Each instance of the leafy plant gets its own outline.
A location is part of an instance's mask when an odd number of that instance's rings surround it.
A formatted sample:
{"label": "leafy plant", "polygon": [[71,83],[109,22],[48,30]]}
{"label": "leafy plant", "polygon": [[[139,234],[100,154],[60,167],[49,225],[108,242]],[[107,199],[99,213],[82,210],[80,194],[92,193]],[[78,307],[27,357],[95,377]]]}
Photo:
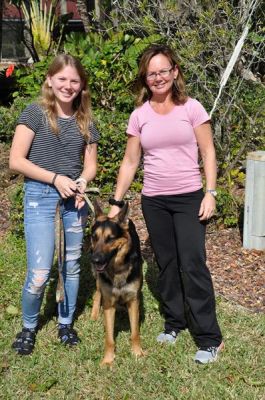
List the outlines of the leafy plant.
{"label": "leafy plant", "polygon": [[46,2],[35,0],[30,0],[30,5],[28,11],[27,4],[24,0],[22,3],[22,9],[24,16],[26,25],[28,29],[32,34],[35,48],[39,56],[40,55],[47,54],[51,46],[52,42],[52,33],[55,21],[55,17],[54,8],[55,1],[53,0],[49,3],[49,9]]}
{"label": "leafy plant", "polygon": [[41,0],[43,1],[35,0],[9,0],[17,9],[20,16],[21,22],[24,27],[20,32],[20,40],[29,52],[33,61],[38,62],[49,54],[56,54],[57,53],[62,41],[65,27],[70,19],[73,17],[73,13],[61,14],[60,4],[60,0]]}
{"label": "leafy plant", "polygon": [[233,227],[238,225],[243,202],[242,195],[241,197],[237,195],[230,190],[226,187],[222,187],[218,186],[218,197],[217,202],[216,219],[217,225],[225,227]]}
{"label": "leafy plant", "polygon": [[[113,191],[121,161],[124,154],[127,137],[126,132],[126,128],[129,114],[122,114],[117,111],[113,112],[100,109],[96,109],[94,115],[95,113],[96,124],[101,136],[98,148],[98,171],[95,182],[101,189],[101,193],[109,193]],[[135,184],[131,187],[139,191],[141,188],[141,179],[142,173],[140,169],[135,179]]]}
{"label": "leafy plant", "polygon": [[36,99],[40,93],[41,87],[45,79],[49,64],[50,64],[52,57],[46,57],[42,60],[32,65],[22,66],[20,68],[16,68],[15,72],[16,82],[16,89],[13,94],[13,98],[22,97],[26,97],[32,101]]}

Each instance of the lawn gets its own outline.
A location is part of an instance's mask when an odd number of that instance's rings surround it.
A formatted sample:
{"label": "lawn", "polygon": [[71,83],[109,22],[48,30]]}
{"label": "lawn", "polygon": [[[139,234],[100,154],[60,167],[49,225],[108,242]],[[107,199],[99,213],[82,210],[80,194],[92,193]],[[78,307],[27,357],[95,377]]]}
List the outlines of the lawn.
{"label": "lawn", "polygon": [[141,332],[143,348],[147,351],[146,357],[136,360],[130,352],[129,333],[127,314],[123,312],[117,313],[116,334],[116,359],[112,370],[98,366],[103,355],[103,343],[104,335],[102,315],[97,323],[90,320],[91,301],[94,288],[94,282],[89,269],[88,255],[84,254],[82,261],[82,273],[77,318],[75,326],[82,340],[81,344],[75,349],[64,348],[58,341],[55,312],[54,286],[56,280],[53,274],[50,284],[47,288],[41,316],[41,328],[37,336],[36,348],[32,356],[26,357],[18,357],[10,347],[15,334],[20,330],[21,322],[20,299],[25,270],[25,253],[23,241],[11,235],[1,239],[0,262],[0,373],[0,398],[7,400],[12,399],[100,400],[131,400],[136,399],[173,400],[227,400],[231,399],[250,400],[265,400],[265,371],[264,354],[265,316],[261,314],[254,314],[229,303],[221,298],[217,298],[217,311],[226,346],[218,362],[210,365],[202,366],[194,363],[193,358],[196,348],[188,332],[182,334],[175,345],[166,346],[158,345],[155,339],[163,327],[163,319],[159,311],[159,304],[155,293],[156,269],[154,265],[144,265],[145,281],[143,291],[143,300],[141,316]]}

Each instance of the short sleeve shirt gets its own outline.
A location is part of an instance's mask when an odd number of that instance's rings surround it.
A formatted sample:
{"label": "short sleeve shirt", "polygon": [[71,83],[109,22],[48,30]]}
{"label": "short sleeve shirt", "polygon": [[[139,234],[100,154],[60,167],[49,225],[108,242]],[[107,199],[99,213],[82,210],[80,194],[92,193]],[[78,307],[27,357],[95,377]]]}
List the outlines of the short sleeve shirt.
{"label": "short sleeve shirt", "polygon": [[17,125],[21,124],[25,125],[35,133],[31,147],[27,157],[31,162],[38,166],[55,173],[67,176],[74,180],[78,178],[82,171],[82,157],[85,144],[98,142],[99,138],[99,133],[92,122],[89,128],[90,132],[90,141],[87,143],[76,122],[75,116],[68,118],[64,118],[58,117],[57,121],[59,129],[59,134],[55,134],[52,130],[50,126],[44,111],[39,104],[33,103],[26,107],[18,119]]}
{"label": "short sleeve shirt", "polygon": [[127,134],[134,136],[139,136],[144,155],[144,183],[142,193],[147,196],[168,195],[187,193],[199,190],[202,186],[201,176],[198,161],[198,146],[194,130],[198,126],[210,120],[210,117],[200,102],[189,97],[185,104],[181,105],[176,105],[167,115],[162,115],[155,112],[148,101],[138,108],[134,110],[130,117],[127,129]]}

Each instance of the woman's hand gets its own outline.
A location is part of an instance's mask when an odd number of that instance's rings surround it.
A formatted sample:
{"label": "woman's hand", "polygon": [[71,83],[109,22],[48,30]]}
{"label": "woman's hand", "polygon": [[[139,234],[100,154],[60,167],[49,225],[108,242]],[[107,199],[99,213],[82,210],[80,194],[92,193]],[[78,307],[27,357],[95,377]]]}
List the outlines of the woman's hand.
{"label": "woman's hand", "polygon": [[206,193],[201,203],[200,209],[199,212],[199,218],[201,221],[210,219],[213,215],[215,210],[216,204],[216,203],[215,199],[211,193]]}
{"label": "woman's hand", "polygon": [[109,214],[108,212],[108,217],[111,218],[115,217],[120,211],[121,209],[120,207],[113,205],[110,209]]}

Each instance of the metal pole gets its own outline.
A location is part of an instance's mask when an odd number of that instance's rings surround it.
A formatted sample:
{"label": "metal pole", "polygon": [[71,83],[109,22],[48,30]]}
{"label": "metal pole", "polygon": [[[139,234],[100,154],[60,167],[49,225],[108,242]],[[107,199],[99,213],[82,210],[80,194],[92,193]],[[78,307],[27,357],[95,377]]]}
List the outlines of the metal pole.
{"label": "metal pole", "polygon": [[265,250],[265,151],[257,151],[248,154],[247,159],[246,184],[245,193],[244,229],[243,236],[243,247],[250,249]]}

